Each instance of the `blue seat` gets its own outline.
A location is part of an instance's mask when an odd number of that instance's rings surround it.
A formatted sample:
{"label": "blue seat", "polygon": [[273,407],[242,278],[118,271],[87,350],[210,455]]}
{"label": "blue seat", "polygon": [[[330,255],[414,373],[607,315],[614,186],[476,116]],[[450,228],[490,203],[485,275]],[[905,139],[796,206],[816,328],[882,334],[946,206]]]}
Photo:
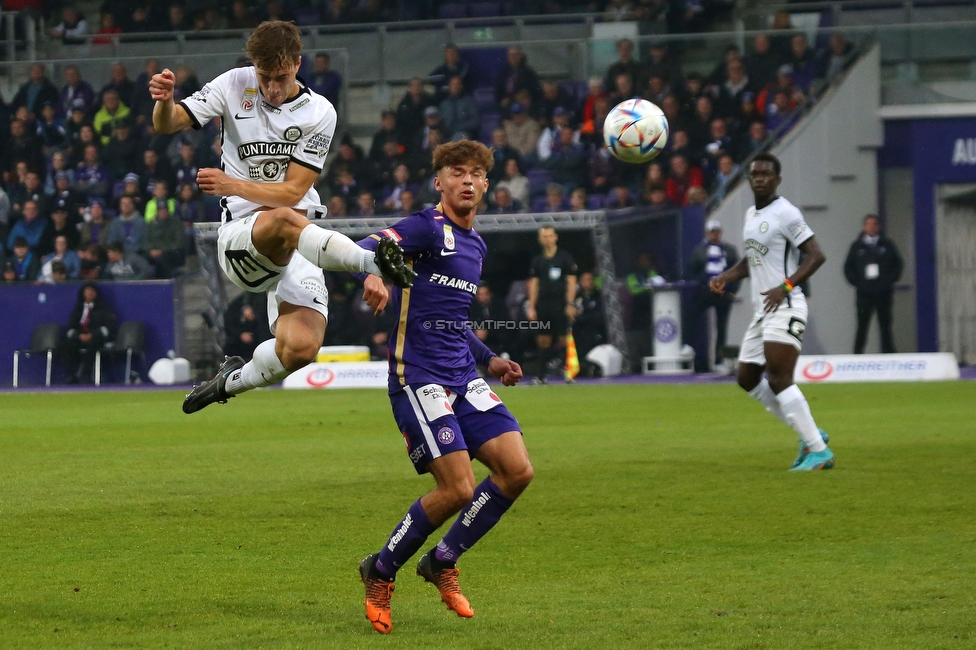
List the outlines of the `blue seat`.
{"label": "blue seat", "polygon": [[599,210],[604,208],[608,200],[608,195],[604,194],[593,194],[588,197],[587,202],[587,207],[592,210]]}

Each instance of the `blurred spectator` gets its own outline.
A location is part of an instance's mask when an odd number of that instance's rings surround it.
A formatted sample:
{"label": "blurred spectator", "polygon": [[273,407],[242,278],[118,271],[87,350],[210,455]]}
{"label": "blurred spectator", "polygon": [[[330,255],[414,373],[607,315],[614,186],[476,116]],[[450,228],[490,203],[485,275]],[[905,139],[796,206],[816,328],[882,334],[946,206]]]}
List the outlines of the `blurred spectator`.
{"label": "blurred spectator", "polygon": [[557,109],[560,109],[570,116],[570,120],[574,120],[579,107],[576,103],[576,100],[564,89],[560,85],[553,81],[546,81],[542,83],[542,94],[538,102],[540,115],[547,123],[551,123],[553,116]]}
{"label": "blurred spectator", "polygon": [[764,119],[756,104],[756,94],[748,91],[741,94],[740,102],[732,119],[732,130],[735,138],[742,139],[747,137],[749,125],[756,120],[761,121]]}
{"label": "blurred spectator", "polygon": [[146,221],[150,222],[155,219],[157,210],[159,205],[165,204],[168,210],[169,214],[174,214],[176,207],[176,202],[169,192],[169,185],[167,181],[163,179],[156,179],[152,188],[152,198],[147,202],[143,213]]}
{"label": "blurred spectator", "polygon": [[173,32],[187,31],[190,26],[185,15],[183,5],[174,3],[169,6],[167,12],[167,19],[163,30]]}
{"label": "blurred spectator", "polygon": [[[548,160],[552,154],[553,148],[558,145],[562,128],[570,126],[571,113],[561,107],[557,107],[552,116],[552,126],[542,129],[538,142],[537,148],[537,152],[539,160],[544,161]],[[579,143],[580,140],[578,132],[574,132],[574,142]]]}
{"label": "blurred spectator", "polygon": [[[73,199],[78,195],[69,189],[73,183],[73,171],[67,167],[67,158],[64,151],[57,150],[53,152],[50,158],[49,164],[43,185],[43,191],[50,196],[57,197],[63,191],[70,191]],[[64,180],[64,188],[58,188],[58,180]],[[71,211],[72,218],[78,215],[78,211]]]}
{"label": "blurred spectator", "polygon": [[75,251],[69,248],[68,239],[63,235],[58,235],[54,241],[54,250],[43,257],[41,261],[40,276],[42,280],[49,282],[53,275],[52,263],[61,263],[63,271],[69,279],[78,279],[81,268],[81,263],[80,259]]}
{"label": "blurred spectator", "polygon": [[397,133],[396,112],[391,109],[387,108],[382,110],[380,126],[379,130],[374,133],[369,152],[369,158],[374,161],[379,160],[382,156],[383,147],[388,140],[397,139]]}
{"label": "blurred spectator", "polygon": [[27,240],[22,236],[15,236],[8,244],[8,249],[12,251],[12,255],[8,256],[7,263],[12,265],[14,273],[14,279],[18,281],[33,281],[37,278],[40,267],[40,259],[38,255],[31,251]]}
{"label": "blurred spectator", "polygon": [[[43,267],[38,281],[43,283],[52,284],[62,284],[68,281],[68,273],[65,264],[61,261],[57,260],[53,260],[50,264]],[[49,273],[45,273],[44,268],[49,268]]]}
{"label": "blurred spectator", "polygon": [[155,267],[157,278],[165,279],[172,278],[183,266],[185,262],[186,240],[184,225],[179,219],[170,216],[170,210],[169,201],[162,199],[155,199],[148,204],[146,208],[153,207],[155,214],[153,219],[146,224],[145,234],[142,244],[142,252]]}
{"label": "blurred spectator", "polygon": [[436,140],[438,145],[444,142],[444,130],[440,112],[438,106],[429,106],[424,111],[424,117],[425,123],[422,132],[421,145],[421,149],[426,152],[427,158],[431,155],[437,144],[432,144],[430,134],[432,130],[436,130],[440,132],[440,139]]}
{"label": "blurred spectator", "polygon": [[394,171],[398,165],[406,163],[406,158],[402,153],[402,148],[396,140],[391,138],[384,143],[381,156],[373,165],[372,186],[375,189],[380,189],[386,185],[392,184],[393,180]]}
{"label": "blurred spectator", "polygon": [[791,33],[794,29],[790,13],[785,10],[779,10],[775,12],[772,27],[773,33],[770,37],[771,50],[783,61],[787,60],[790,55],[792,34]]}
{"label": "blurred spectator", "polygon": [[796,107],[791,105],[791,101],[787,91],[781,88],[776,88],[773,97],[773,102],[766,105],[766,127],[768,131],[780,135],[790,128],[799,116]]}
{"label": "blurred spectator", "polygon": [[682,81],[682,75],[680,66],[669,51],[667,45],[662,42],[656,42],[651,44],[650,49],[650,55],[645,63],[645,78],[652,76],[657,76],[661,77],[665,84],[671,87],[676,87]]}
{"label": "blurred spectator", "polygon": [[[150,279],[151,275],[151,269],[149,263],[140,255],[134,252],[126,252],[121,242],[113,241],[106,246],[107,262],[104,268],[104,277],[109,280],[121,281]],[[119,220],[113,220],[113,225]]]}
{"label": "blurred spectator", "polygon": [[588,209],[587,203],[588,197],[586,190],[581,187],[575,189],[571,192],[568,209],[572,211],[580,211]]}
{"label": "blurred spectator", "polygon": [[41,184],[39,174],[34,171],[30,171],[25,174],[24,181],[13,188],[11,196],[13,207],[15,211],[19,211],[23,209],[24,205],[27,201],[33,201],[36,205],[38,209],[38,213],[43,216],[50,210],[51,202],[49,198],[45,193]]}
{"label": "blurred spectator", "polygon": [[646,200],[648,208],[652,210],[661,210],[670,209],[675,207],[674,203],[669,199],[664,185],[650,185],[646,191]]}
{"label": "blurred spectator", "polygon": [[497,127],[492,132],[492,145],[491,150],[494,161],[494,165],[492,169],[488,174],[488,179],[492,184],[504,177],[506,164],[509,159],[514,159],[518,160],[520,157],[519,152],[509,145],[505,131],[503,127]]}
{"label": "blurred spectator", "polygon": [[[179,158],[178,165],[174,173],[175,181],[177,185],[190,184],[195,184],[197,175],[200,168],[195,159],[195,151],[192,143],[185,141],[179,145]],[[135,169],[137,165],[132,165],[129,169]]]}
{"label": "blurred spectator", "polygon": [[103,348],[105,343],[110,340],[115,328],[116,318],[114,311],[101,296],[98,288],[94,283],[86,282],[79,290],[75,305],[68,319],[63,347],[63,362],[68,384],[77,383],[83,379],[91,381],[92,365],[95,351]]}
{"label": "blurred spectator", "polygon": [[744,59],[749,78],[756,88],[762,88],[775,81],[778,70],[782,63],[781,57],[772,50],[769,37],[764,34],[759,34],[753,39],[753,52]]}
{"label": "blurred spectator", "polygon": [[611,154],[605,142],[601,141],[598,146],[593,150],[588,159],[589,185],[594,194],[607,194],[621,179],[620,161]]}
{"label": "blurred spectator", "polygon": [[123,187],[122,194],[116,198],[116,204],[123,196],[132,198],[133,205],[136,211],[142,213],[145,205],[145,199],[140,188],[140,180],[138,175],[130,172],[124,176],[122,183]]}
{"label": "blurred spectator", "polygon": [[809,47],[806,35],[802,33],[797,33],[791,39],[791,45],[790,56],[786,59],[786,63],[791,64],[793,71],[793,80],[796,86],[806,94],[810,91],[811,86],[818,73],[818,68],[813,49]]}
{"label": "blurred spectator", "polygon": [[334,181],[331,185],[332,196],[335,198],[340,198],[348,210],[357,196],[360,189],[359,185],[352,173],[348,168],[343,168],[338,173]]}
{"label": "blurred spectator", "polygon": [[734,61],[742,62],[742,56],[737,46],[733,45],[728,45],[725,50],[722,62],[717,63],[709,75],[706,79],[706,86],[717,87],[722,86],[728,78],[730,64]]}
{"label": "blurred spectator", "polygon": [[433,96],[426,92],[423,81],[418,77],[414,77],[409,80],[407,90],[396,109],[396,120],[399,141],[406,145],[412,152],[421,147],[422,131],[425,125],[424,112],[427,108],[433,106]]}
{"label": "blurred spectator", "polygon": [[227,25],[228,29],[243,29],[248,30],[258,26],[261,22],[259,18],[253,14],[251,10],[243,0],[235,0],[231,5],[231,14],[228,20]]}
{"label": "blurred spectator", "polygon": [[693,186],[688,189],[686,197],[686,205],[702,205],[708,200],[708,194],[704,187],[698,186]]}
{"label": "blurred spectator", "polygon": [[40,215],[38,205],[35,200],[29,199],[24,202],[21,212],[22,216],[11,228],[7,240],[7,250],[14,250],[17,239],[21,239],[28,245],[32,252],[38,252],[49,221],[45,217]]}
{"label": "blurred spectator", "polygon": [[191,95],[201,89],[202,86],[194,71],[186,65],[178,65],[175,70],[175,80],[176,86],[174,92],[175,101],[178,101]]}
{"label": "blurred spectator", "polygon": [[752,84],[741,59],[734,59],[728,63],[728,75],[725,81],[718,87],[715,102],[717,113],[724,117],[731,117],[735,115],[742,102],[743,95],[748,92],[754,92],[756,89]]}
{"label": "blurred spectator", "polygon": [[687,76],[684,82],[684,91],[681,97],[681,109],[688,117],[693,116],[697,109],[698,99],[706,94],[705,82],[704,77],[696,72],[691,72]]}
{"label": "blurred spectator", "polygon": [[72,106],[65,124],[66,134],[69,147],[73,150],[80,139],[80,134],[82,127],[87,127],[91,129],[90,122],[87,118],[82,98],[76,97],[72,102]]}
{"label": "blurred spectator", "polygon": [[246,360],[250,360],[257,345],[271,338],[271,333],[267,325],[267,298],[262,294],[244,292],[229,303],[224,315],[224,323],[226,338],[226,342],[223,348],[224,354],[230,356],[240,356]]}
{"label": "blurred spectator", "polygon": [[591,349],[606,342],[607,337],[601,292],[596,286],[592,272],[582,272],[579,277],[576,299],[576,317],[573,324],[573,332],[581,367],[581,376],[595,376],[598,367],[584,359]]}
{"label": "blurred spectator", "polygon": [[452,141],[464,138],[475,138],[479,132],[480,126],[479,110],[476,102],[472,96],[465,92],[462,78],[458,75],[449,79],[449,94],[440,104],[439,109],[445,128],[445,133]]}
{"label": "blurred spectator", "polygon": [[92,125],[95,133],[100,139],[102,146],[108,144],[116,129],[118,123],[129,117],[131,111],[120,99],[119,92],[113,89],[107,89],[103,95],[103,103],[101,108],[94,116]]}
{"label": "blurred spectator", "polygon": [[331,59],[329,53],[321,52],[315,55],[312,73],[309,78],[309,88],[327,99],[338,109],[339,105],[339,95],[342,83],[342,76],[331,69]]}
{"label": "blurred spectator", "polygon": [[713,100],[707,95],[701,95],[696,101],[693,119],[689,123],[687,129],[688,134],[691,145],[695,150],[699,150],[703,149],[709,138],[711,122],[715,116]]}
{"label": "blurred spectator", "polygon": [[739,173],[739,167],[734,161],[732,156],[728,153],[724,153],[718,158],[717,169],[712,185],[712,193],[715,198],[719,202],[723,200],[726,194],[729,184],[734,176]]}
{"label": "blurred spectator", "polygon": [[704,170],[711,177],[715,172],[718,166],[718,161],[720,156],[726,153],[732,154],[734,150],[732,137],[728,134],[728,125],[725,119],[720,118],[716,118],[712,120],[710,127],[710,141],[705,145],[703,163]]}
{"label": "blurred spectator", "polygon": [[121,178],[127,173],[137,168],[142,154],[145,149],[145,144],[133,136],[133,125],[129,117],[115,122],[115,131],[103,148],[100,155],[102,162],[109,170],[114,178]]}
{"label": "blurred spectator", "polygon": [[746,138],[740,146],[738,160],[744,160],[749,156],[761,150],[765,147],[766,141],[768,134],[764,121],[754,121],[749,126],[747,140]]}
{"label": "blurred spectator", "polygon": [[497,183],[498,189],[506,189],[512,198],[514,204],[521,204],[521,206],[529,206],[530,188],[527,177],[521,174],[519,161],[514,158],[509,158],[504,165],[504,178]]}
{"label": "blurred spectator", "polygon": [[142,215],[137,212],[132,197],[123,196],[119,202],[119,215],[113,219],[110,225],[108,238],[109,244],[117,243],[123,245],[126,253],[134,255],[141,249],[146,229],[146,222]]}
{"label": "blurred spectator", "polygon": [[633,4],[628,0],[608,0],[604,10],[603,17],[606,22],[613,22],[630,21],[635,18]]}
{"label": "blurred spectator", "polygon": [[523,204],[514,200],[508,187],[502,186],[497,188],[491,197],[491,205],[488,213],[505,214],[515,213],[523,211]]}
{"label": "blurred spectator", "polygon": [[0,281],[5,284],[15,283],[19,281],[15,268],[12,262],[7,261],[3,263],[2,270],[2,275],[0,275]]}
{"label": "blurred spectator", "polygon": [[61,21],[49,31],[51,38],[60,39],[66,44],[74,44],[81,43],[88,32],[88,24],[86,19],[73,4],[67,4],[62,8],[61,17]]}
{"label": "blurred spectator", "polygon": [[385,186],[382,193],[384,209],[389,212],[398,212],[402,209],[401,198],[401,193],[412,191],[413,186],[407,182],[410,180],[410,172],[407,165],[401,163],[395,167],[393,174],[392,184]]}
{"label": "blurred spectator", "polygon": [[655,272],[651,256],[645,252],[637,254],[634,270],[626,276],[625,281],[631,304],[630,319],[626,334],[635,372],[639,371],[642,358],[651,354],[652,350],[651,345],[652,301],[654,288],[666,283],[664,279]]}
{"label": "blurred spectator", "polygon": [[588,157],[584,148],[577,140],[577,135],[571,127],[563,126],[560,131],[559,139],[553,146],[552,154],[544,163],[545,167],[550,171],[553,181],[562,184],[567,190],[571,190],[580,185],[585,184],[588,180],[588,171],[587,167]]}
{"label": "blurred spectator", "polygon": [[410,215],[422,208],[417,202],[415,190],[409,189],[404,189],[400,195],[400,206],[397,211],[398,214],[406,215]]}
{"label": "blurred spectator", "polygon": [[817,76],[825,79],[829,81],[845,69],[848,59],[850,58],[854,48],[853,44],[841,33],[837,32],[831,36],[827,48],[822,52],[818,62],[818,69]]}
{"label": "blurred spectator", "polygon": [[333,218],[340,218],[348,216],[347,213],[347,207],[346,202],[341,196],[335,195],[330,198],[327,203],[328,217]]}
{"label": "blurred spectator", "polygon": [[0,253],[2,253],[3,245],[5,241],[11,219],[11,204],[9,196],[2,186],[0,186]]}
{"label": "blurred spectator", "polygon": [[643,88],[646,82],[645,69],[634,57],[634,43],[628,38],[617,40],[616,49],[619,58],[607,70],[604,82],[605,88],[616,88],[618,77],[623,74],[628,75],[635,83],[636,87]]}
{"label": "blurred spectator", "polygon": [[91,243],[85,248],[80,249],[78,253],[81,263],[80,279],[85,280],[95,280],[99,279],[103,276],[105,267],[107,263],[107,254],[105,246],[95,243]]}
{"label": "blurred spectator", "polygon": [[535,105],[541,97],[541,89],[538,75],[527,63],[527,58],[524,52],[520,47],[513,46],[508,48],[506,63],[499,72],[495,85],[495,95],[496,101],[505,111],[515,100],[516,94],[523,90],[528,91]]}
{"label": "blurred spectator", "polygon": [[633,79],[628,73],[621,73],[614,78],[614,83],[612,89],[607,98],[611,106],[615,106],[626,99],[634,98],[638,96]]}
{"label": "blurred spectator", "polygon": [[598,130],[595,123],[596,117],[595,105],[598,99],[602,99],[606,97],[603,83],[598,77],[593,77],[588,82],[588,93],[583,102],[580,113],[581,125],[581,131],[584,133],[592,133]]}
{"label": "blurred spectator", "polygon": [[51,216],[38,248],[38,251],[42,256],[56,250],[55,244],[57,237],[65,237],[69,248],[73,250],[79,246],[80,234],[75,223],[69,223],[67,205],[59,201],[52,209]]}
{"label": "blurred spectator", "polygon": [[174,174],[168,160],[164,157],[160,157],[158,153],[152,148],[148,148],[143,153],[143,157],[141,169],[139,175],[139,188],[145,194],[151,193],[156,179],[164,180],[170,188],[173,184]]}
{"label": "blurred spectator", "polygon": [[[124,65],[120,63],[116,63],[112,65],[110,80],[99,92],[98,99],[99,106],[103,105],[105,101],[105,95],[108,91],[113,90],[117,93],[117,97],[121,103],[127,106],[134,96],[136,88],[134,82],[129,79],[127,71]],[[97,127],[95,132],[98,133]]]}
{"label": "blurred spectator", "polygon": [[664,186],[666,179],[663,162],[659,160],[653,160],[646,169],[642,183],[642,194],[646,199],[652,186]]}
{"label": "blurred spectator", "polygon": [[660,107],[666,97],[672,93],[671,87],[665,84],[663,78],[656,74],[648,78],[646,85],[643,88],[642,97]]}
{"label": "blurred spectator", "polygon": [[75,170],[75,189],[85,194],[90,198],[95,197],[106,197],[110,189],[110,171],[99,162],[99,148],[93,144],[88,144],[84,150],[84,159]]}
{"label": "blurred spectator", "polygon": [[566,210],[568,206],[565,199],[565,191],[563,185],[553,182],[546,186],[545,198],[542,208],[542,212],[561,212]]}
{"label": "blurred spectator", "polygon": [[610,193],[606,206],[609,209],[619,209],[633,207],[635,203],[632,198],[630,190],[626,185],[614,185]]}
{"label": "blurred spectator", "polygon": [[192,235],[192,224],[207,221],[204,204],[199,195],[197,185],[191,182],[187,182],[178,185],[178,194],[176,198],[175,209],[172,216],[182,222],[187,231],[187,236]]}
{"label": "blurred spectator", "polygon": [[7,160],[14,161],[26,161],[29,167],[33,169],[43,168],[43,155],[41,146],[34,134],[27,131],[26,123],[20,119],[15,119],[10,122],[10,138],[7,151]]}
{"label": "blurred spectator", "polygon": [[103,11],[100,17],[100,25],[96,34],[99,35],[90,42],[95,45],[103,45],[112,43],[111,35],[122,34],[122,29],[116,23],[114,14],[109,11]]}
{"label": "blurred spectator", "polygon": [[109,229],[109,224],[104,211],[104,200],[100,199],[93,199],[90,204],[87,215],[80,227],[79,232],[79,249],[84,250],[88,249],[91,244],[98,244],[105,245],[108,243]]}
{"label": "blurred spectator", "polygon": [[704,187],[704,180],[701,170],[697,167],[691,166],[686,156],[679,154],[672,156],[670,163],[670,173],[665,183],[666,192],[669,200],[677,206],[687,205],[687,191],[691,186]]}
{"label": "blurred spectator", "polygon": [[350,8],[348,0],[332,0],[326,7],[323,13],[322,20],[324,24],[336,24],[350,22],[352,14]]}
{"label": "blurred spectator", "polygon": [[864,217],[861,234],[851,245],[844,264],[845,279],[856,288],[857,326],[854,348],[854,354],[863,354],[873,313],[877,310],[881,339],[881,353],[895,353],[892,331],[892,310],[894,286],[900,278],[903,268],[903,260],[894,242],[882,233],[877,215],[869,214]]}
{"label": "blurred spectator", "polygon": [[131,16],[126,23],[125,31],[132,33],[140,33],[157,31],[157,28],[152,25],[150,21],[150,16],[146,7],[142,2],[133,7]]}
{"label": "blurred spectator", "polygon": [[451,77],[458,76],[462,78],[464,89],[469,92],[471,81],[468,77],[469,67],[467,63],[461,60],[459,48],[454,43],[448,43],[444,48],[444,62],[433,70],[428,76],[427,81],[435,86],[435,94],[434,99],[436,104],[440,104],[450,93],[448,85]]}
{"label": "blurred spectator", "polygon": [[357,205],[357,211],[355,216],[362,217],[369,217],[376,216],[375,205],[375,199],[371,192],[367,191],[363,191],[358,196],[356,201]]}
{"label": "blurred spectator", "polygon": [[64,71],[65,84],[60,91],[58,104],[61,115],[67,118],[70,114],[73,107],[80,106],[86,113],[93,108],[95,98],[94,91],[90,84],[83,80],[77,65],[67,65]]}
{"label": "blurred spectator", "polygon": [[510,106],[511,117],[502,123],[509,143],[523,156],[535,154],[540,133],[540,126],[535,120],[530,118],[521,104],[515,103]]}
{"label": "blurred spectator", "polygon": [[[715,360],[722,360],[721,350],[726,344],[729,315],[738,287],[738,282],[726,286],[724,293],[714,293],[709,286],[710,280],[735,264],[739,258],[738,252],[734,246],[722,240],[722,224],[713,218],[705,223],[705,238],[693,249],[686,273],[686,279],[699,283],[696,297],[691,309],[691,327],[705,318],[708,309],[714,308],[716,321],[715,352]],[[696,359],[696,370],[701,371],[707,370],[706,364]],[[707,353],[699,349],[697,357],[707,359]]]}
{"label": "blurred spectator", "polygon": [[130,105],[131,115],[136,125],[151,124],[153,111],[155,103],[150,94],[148,84],[152,77],[161,71],[158,59],[148,59],[144,70],[136,79]]}

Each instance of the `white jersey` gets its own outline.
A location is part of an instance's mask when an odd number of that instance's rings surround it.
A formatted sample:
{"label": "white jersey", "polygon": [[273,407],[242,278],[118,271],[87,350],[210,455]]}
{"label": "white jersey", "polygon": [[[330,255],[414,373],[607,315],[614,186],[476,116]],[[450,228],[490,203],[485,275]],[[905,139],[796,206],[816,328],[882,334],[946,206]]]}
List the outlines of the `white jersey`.
{"label": "white jersey", "polygon": [[[338,115],[331,103],[323,97],[313,92],[300,79],[301,92],[278,107],[264,100],[260,94],[255,67],[234,68],[220,75],[180,103],[186,110],[197,129],[214,117],[221,117],[221,168],[232,178],[251,181],[283,182],[289,164],[298,164],[321,173],[335,130]],[[248,216],[260,205],[237,196],[228,196],[221,199],[223,222]],[[295,208],[305,208],[319,204],[320,199],[314,188],[310,188]]]}
{"label": "white jersey", "polygon": [[[799,246],[814,236],[798,208],[782,197],[778,197],[759,211],[754,205],[747,210],[743,232],[745,252],[748,259],[752,298],[757,313],[764,309],[764,297],[761,293],[779,285],[797,270],[800,255]],[[799,285],[789,294],[786,302],[790,307],[805,306],[805,298]]]}

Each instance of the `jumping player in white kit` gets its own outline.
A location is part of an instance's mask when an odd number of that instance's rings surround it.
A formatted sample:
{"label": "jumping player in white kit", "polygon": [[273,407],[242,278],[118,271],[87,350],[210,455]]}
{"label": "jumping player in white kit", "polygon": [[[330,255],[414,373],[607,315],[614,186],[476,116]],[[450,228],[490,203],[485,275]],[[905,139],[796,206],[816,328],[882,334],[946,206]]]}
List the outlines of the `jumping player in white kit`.
{"label": "jumping player in white kit", "polygon": [[224,360],[215,377],[194,388],[183,403],[184,412],[191,413],[250,389],[272,385],[314,360],[324,338],[328,315],[328,295],[321,269],[368,273],[363,298],[378,313],[389,298],[382,278],[404,288],[412,285],[413,272],[404,262],[401,248],[392,240],[384,240],[375,252],[363,249],[346,236],[314,225],[304,216],[326,216],[312,185],[320,174],[335,131],[337,113],[329,101],[311,91],[297,75],[301,60],[301,33],[293,23],[266,20],[253,31],[245,46],[254,66],[231,69],[178,103],[174,102],[175,75],[167,69],[151,78],[150,93],[155,102],[153,120],[155,129],[164,134],[197,127],[216,117],[221,117],[221,169],[201,169],[196,179],[203,193],[221,197],[221,221],[217,245],[219,263],[226,276],[244,291],[268,293],[269,319],[275,338],[258,345],[250,362],[234,356]]}
{"label": "jumping player in white kit", "polygon": [[[738,384],[770,412],[797,432],[800,437],[799,452],[790,471],[830,470],[834,465],[834,455],[827,445],[830,437],[816,426],[803,392],[792,382],[807,320],[807,304],[800,285],[807,281],[825,260],[825,256],[800,211],[784,198],[774,194],[781,181],[779,160],[770,153],[760,153],[750,163],[749,180],[756,204],[747,211],[743,234],[746,253],[736,264],[711,280],[711,290],[721,293],[726,284],[749,277],[755,312],[740,349]],[[798,262],[803,252],[803,263]]]}

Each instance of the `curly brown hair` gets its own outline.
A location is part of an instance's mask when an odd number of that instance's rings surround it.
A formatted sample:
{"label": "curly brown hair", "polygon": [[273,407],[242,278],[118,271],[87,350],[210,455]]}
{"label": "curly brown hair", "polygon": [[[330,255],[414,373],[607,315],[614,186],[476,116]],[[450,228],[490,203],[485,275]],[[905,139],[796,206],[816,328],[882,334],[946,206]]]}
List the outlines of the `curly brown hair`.
{"label": "curly brown hair", "polygon": [[459,165],[472,164],[482,168],[487,172],[491,171],[494,161],[490,148],[479,142],[470,140],[461,140],[438,145],[433,154],[433,167],[436,172],[444,168]]}
{"label": "curly brown hair", "polygon": [[294,65],[300,61],[302,49],[302,42],[301,33],[294,23],[277,20],[263,22],[253,30],[245,45],[246,52],[256,67],[266,71],[277,71]]}

